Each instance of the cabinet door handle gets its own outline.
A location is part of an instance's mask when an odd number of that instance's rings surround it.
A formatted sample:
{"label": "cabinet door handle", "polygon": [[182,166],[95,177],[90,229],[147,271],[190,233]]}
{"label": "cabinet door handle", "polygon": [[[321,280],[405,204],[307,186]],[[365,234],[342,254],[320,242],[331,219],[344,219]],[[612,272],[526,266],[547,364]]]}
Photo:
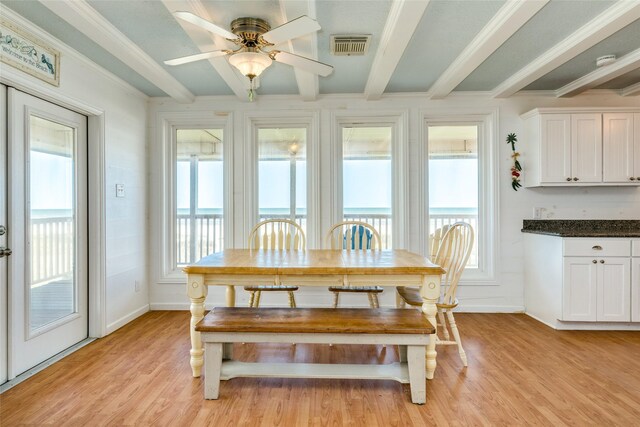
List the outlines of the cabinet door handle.
{"label": "cabinet door handle", "polygon": [[578,177],[574,177],[573,180],[574,181],[578,181],[579,178]]}
{"label": "cabinet door handle", "polygon": [[606,262],[604,260],[600,260],[600,263],[603,264]]}
{"label": "cabinet door handle", "polygon": [[566,177],[566,181],[569,181],[570,183],[571,179],[569,176],[567,179]]}
{"label": "cabinet door handle", "polygon": [[633,177],[628,178],[632,181],[636,181],[634,180],[637,178]]}
{"label": "cabinet door handle", "polygon": [[598,261],[594,259],[593,261],[592,259],[592,263],[596,264],[597,262]]}
{"label": "cabinet door handle", "polygon": [[591,248],[594,250],[601,250],[603,249],[602,246],[598,245],[596,245]]}

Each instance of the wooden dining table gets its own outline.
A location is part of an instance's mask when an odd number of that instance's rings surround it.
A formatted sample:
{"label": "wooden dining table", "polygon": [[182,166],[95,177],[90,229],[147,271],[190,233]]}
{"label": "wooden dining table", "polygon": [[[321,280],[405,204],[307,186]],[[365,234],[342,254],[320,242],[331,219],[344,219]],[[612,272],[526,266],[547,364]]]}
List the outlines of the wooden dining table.
{"label": "wooden dining table", "polygon": [[[226,306],[235,307],[235,286],[256,285],[337,286],[367,286],[376,285],[388,287],[407,286],[418,286],[423,300],[422,311],[430,323],[436,328],[437,301],[440,295],[440,281],[444,270],[421,255],[404,250],[379,250],[359,251],[337,250],[272,250],[226,249],[203,258],[196,263],[185,267],[184,271],[187,275],[187,294],[191,301],[190,310],[191,314],[190,327],[191,340],[190,361],[193,377],[201,376],[204,354],[200,334],[195,329],[196,324],[204,317],[208,286],[226,286]],[[426,351],[426,378],[432,379],[436,366],[436,337],[435,332],[430,338]],[[338,316],[340,309],[335,309]]]}

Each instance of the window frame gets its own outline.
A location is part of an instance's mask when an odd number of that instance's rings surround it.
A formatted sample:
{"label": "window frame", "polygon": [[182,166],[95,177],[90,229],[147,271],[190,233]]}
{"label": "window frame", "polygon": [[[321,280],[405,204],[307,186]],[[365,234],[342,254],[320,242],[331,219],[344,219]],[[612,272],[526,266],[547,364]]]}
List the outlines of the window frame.
{"label": "window frame", "polygon": [[177,136],[177,129],[208,129],[215,128],[223,130],[223,212],[224,248],[233,247],[233,204],[231,198],[233,186],[233,118],[231,113],[219,113],[214,117],[209,113],[204,112],[198,113],[189,112],[184,114],[173,113],[160,118],[161,125],[162,157],[162,185],[160,197],[162,206],[160,246],[161,257],[160,274],[158,283],[171,284],[184,283],[186,276],[181,267],[176,267],[176,209],[177,201],[175,195],[176,188]]}
{"label": "window frame", "polygon": [[344,216],[343,195],[343,145],[342,136],[344,127],[377,127],[390,126],[392,135],[391,140],[391,146],[392,206],[391,210],[392,226],[392,249],[406,249],[409,241],[407,235],[409,216],[407,184],[409,180],[407,174],[409,170],[408,159],[408,110],[401,111],[384,111],[338,114],[334,113],[331,122],[334,127],[332,134],[332,161],[330,167],[330,173],[332,196],[330,223],[324,224],[326,231],[333,224],[343,221]]}
{"label": "window frame", "polygon": [[[495,284],[495,279],[499,237],[499,225],[498,158],[498,152],[496,140],[496,133],[498,128],[497,117],[497,109],[492,111],[468,114],[445,113],[435,114],[423,113],[422,130],[420,137],[420,152],[421,166],[419,170],[420,176],[418,194],[420,210],[420,215],[423,219],[419,225],[421,229],[419,243],[421,251],[425,256],[429,256],[428,235],[434,230],[429,230],[429,153],[428,148],[429,126],[458,126],[471,125],[478,126],[478,220],[479,236],[475,236],[478,241],[478,254],[479,262],[477,268],[466,269],[461,279],[461,284],[483,284],[490,285]],[[486,236],[492,236],[491,240]]]}
{"label": "window frame", "polygon": [[318,235],[320,230],[318,226],[319,220],[320,193],[319,142],[319,114],[315,112],[304,111],[296,112],[289,111],[273,112],[262,114],[253,114],[246,117],[247,127],[245,141],[246,152],[243,158],[245,174],[244,196],[245,204],[244,226],[240,233],[241,240],[238,247],[246,247],[249,232],[259,220],[259,176],[258,171],[259,165],[258,130],[262,128],[306,128],[306,165],[307,197],[306,239],[308,248],[314,248],[322,240]]}

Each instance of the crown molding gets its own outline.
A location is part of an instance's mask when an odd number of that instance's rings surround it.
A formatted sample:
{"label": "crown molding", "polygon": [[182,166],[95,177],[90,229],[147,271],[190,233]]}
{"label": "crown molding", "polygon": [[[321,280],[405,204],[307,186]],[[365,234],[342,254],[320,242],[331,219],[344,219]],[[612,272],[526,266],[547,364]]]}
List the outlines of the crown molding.
{"label": "crown molding", "polygon": [[[64,56],[68,55],[93,71],[94,71],[126,91],[137,97],[148,100],[148,96],[124,80],[92,61],[82,54],[48,33],[12,10],[3,6],[0,10],[0,16],[16,24],[61,52],[61,61],[64,61]],[[6,75],[6,69],[1,73]]]}
{"label": "crown molding", "polygon": [[532,0],[519,2],[514,1],[506,2],[494,16],[442,74],[429,90],[433,99],[442,99],[446,97],[468,76],[539,11],[547,4],[550,0]]}
{"label": "crown molding", "polygon": [[619,1],[574,32],[564,40],[548,50],[536,59],[513,75],[493,90],[493,96],[497,98],[506,98],[583,52],[636,20],[640,18],[640,1]]}
{"label": "crown molding", "polygon": [[391,77],[423,16],[429,0],[414,1],[410,0],[393,1],[381,38],[379,45],[370,70],[364,93],[367,100],[375,100],[380,99]]}
{"label": "crown molding", "polygon": [[635,50],[617,60],[613,63],[602,67],[595,70],[574,81],[567,84],[556,91],[556,97],[571,97],[590,89],[597,87],[604,83],[640,67],[640,49]]}
{"label": "crown molding", "polygon": [[639,95],[640,93],[640,82],[637,83],[624,88],[620,91],[621,96],[628,96]]}
{"label": "crown molding", "polygon": [[126,64],[143,77],[173,98],[182,103],[191,103],[195,98],[192,93],[172,76],[143,50],[129,39],[84,0],[76,0],[72,2],[42,1],[42,5],[46,7],[65,21],[113,55],[120,59]]}

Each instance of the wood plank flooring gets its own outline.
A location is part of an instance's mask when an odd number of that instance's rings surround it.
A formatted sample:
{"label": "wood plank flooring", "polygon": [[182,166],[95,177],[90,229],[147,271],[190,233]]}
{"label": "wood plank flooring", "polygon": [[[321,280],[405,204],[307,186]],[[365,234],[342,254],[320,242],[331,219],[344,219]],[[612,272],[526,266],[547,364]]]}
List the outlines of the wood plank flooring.
{"label": "wood plank flooring", "polygon": [[[410,402],[408,386],[391,381],[278,379],[235,379],[221,383],[221,398],[217,401],[204,401],[202,379],[192,379],[189,364],[188,312],[157,311],[148,313],[112,334],[87,346],[22,383],[0,395],[0,425],[109,426],[140,425],[167,426],[371,426],[567,425],[581,426],[596,425],[625,426],[640,425],[640,332],[601,332],[555,331],[524,315],[514,314],[456,314],[469,360],[469,368],[463,368],[454,346],[440,346],[435,379],[427,383],[427,404],[421,407]],[[247,344],[234,346],[236,358],[247,361],[277,361],[387,363],[397,360],[395,349],[378,346]]]}

